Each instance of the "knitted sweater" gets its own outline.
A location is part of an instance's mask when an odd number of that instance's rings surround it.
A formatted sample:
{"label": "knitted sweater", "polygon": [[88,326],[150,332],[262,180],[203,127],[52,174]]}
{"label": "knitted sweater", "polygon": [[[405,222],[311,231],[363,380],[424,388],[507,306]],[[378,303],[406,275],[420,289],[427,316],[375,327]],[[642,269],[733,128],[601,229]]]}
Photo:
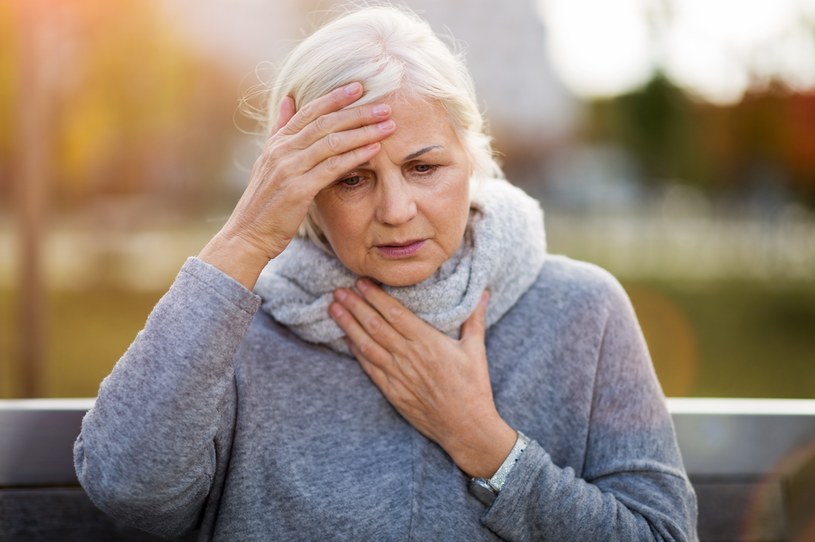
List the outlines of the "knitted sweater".
{"label": "knitted sweater", "polygon": [[632,307],[621,286],[603,270],[559,256],[549,256],[537,280],[508,313],[486,331],[487,356],[496,406],[503,419],[532,439],[494,503],[487,508],[467,492],[467,477],[439,446],[423,437],[393,409],[352,358],[302,341],[259,309],[260,298],[224,274],[196,258],[189,259],[125,355],[101,385],[95,407],[86,415],[74,452],[78,477],[95,505],[136,527],[167,536],[198,528],[201,540],[539,540],[574,541],[695,540],[696,502],[681,461],[671,420]]}

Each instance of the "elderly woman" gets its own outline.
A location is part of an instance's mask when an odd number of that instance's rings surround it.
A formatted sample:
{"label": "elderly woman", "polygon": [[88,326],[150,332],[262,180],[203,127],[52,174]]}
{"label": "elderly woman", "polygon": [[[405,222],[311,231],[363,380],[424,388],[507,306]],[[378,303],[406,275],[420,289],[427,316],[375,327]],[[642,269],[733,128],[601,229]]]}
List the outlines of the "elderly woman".
{"label": "elderly woman", "polygon": [[295,48],[281,69],[270,99],[276,120],[246,190],[226,224],[195,259],[190,257],[134,342],[103,384],[75,445],[75,468],[92,501],[110,514],[142,529],[169,536],[197,528],[203,540],[694,540],[696,501],[682,465],[671,421],[632,307],[619,283],[597,267],[546,254],[539,204],[502,179],[483,128],[470,79],[461,61],[414,14],[382,6],[351,12],[329,23]]}

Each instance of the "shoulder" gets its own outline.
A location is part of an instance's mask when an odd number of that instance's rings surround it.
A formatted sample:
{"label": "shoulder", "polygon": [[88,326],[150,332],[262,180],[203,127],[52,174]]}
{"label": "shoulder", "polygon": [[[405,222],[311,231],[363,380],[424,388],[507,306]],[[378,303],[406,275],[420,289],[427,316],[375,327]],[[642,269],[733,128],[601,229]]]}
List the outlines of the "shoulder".
{"label": "shoulder", "polygon": [[586,262],[575,260],[562,255],[548,255],[539,275],[527,294],[535,302],[546,302],[561,308],[569,306],[589,306],[596,311],[600,306],[608,310],[630,305],[627,294],[618,280],[606,270],[596,265]]}
{"label": "shoulder", "polygon": [[631,322],[636,320],[628,297],[618,280],[607,271],[595,265],[558,255],[547,255],[547,259],[534,283],[497,324],[491,331],[493,339],[500,337],[503,346],[507,341],[530,345],[535,348],[564,348],[568,345],[580,345],[598,347],[610,321],[621,320]]}

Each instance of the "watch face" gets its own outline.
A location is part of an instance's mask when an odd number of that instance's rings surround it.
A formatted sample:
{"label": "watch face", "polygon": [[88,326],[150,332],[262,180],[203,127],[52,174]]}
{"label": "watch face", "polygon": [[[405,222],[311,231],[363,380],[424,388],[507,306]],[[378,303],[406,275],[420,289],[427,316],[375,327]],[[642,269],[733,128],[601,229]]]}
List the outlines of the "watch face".
{"label": "watch face", "polygon": [[486,480],[482,478],[476,478],[470,480],[468,488],[471,494],[481,502],[486,505],[491,505],[497,495],[496,491],[492,488]]}

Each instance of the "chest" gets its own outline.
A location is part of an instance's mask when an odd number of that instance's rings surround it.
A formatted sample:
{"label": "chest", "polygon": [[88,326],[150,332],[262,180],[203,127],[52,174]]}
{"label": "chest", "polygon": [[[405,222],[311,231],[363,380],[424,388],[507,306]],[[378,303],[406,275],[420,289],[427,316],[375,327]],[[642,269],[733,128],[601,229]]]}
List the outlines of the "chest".
{"label": "chest", "polygon": [[[471,539],[493,539],[478,519],[484,507],[467,493],[467,478],[438,446],[418,433],[395,411],[354,360],[318,346],[307,345],[270,320],[254,325],[243,345],[236,364],[237,415],[227,483],[221,512],[234,513],[259,506],[264,512],[248,519],[260,532],[272,530],[316,539],[345,532],[349,538],[364,538],[375,532],[378,539],[420,538],[422,528],[437,537],[445,530],[456,537],[468,532]],[[563,359],[559,341],[568,339],[568,329],[533,325],[525,319],[514,321],[512,313],[491,328],[487,340],[491,379],[497,408],[506,421],[542,444],[556,463],[581,469],[591,389],[570,373],[570,366],[582,360]]]}

